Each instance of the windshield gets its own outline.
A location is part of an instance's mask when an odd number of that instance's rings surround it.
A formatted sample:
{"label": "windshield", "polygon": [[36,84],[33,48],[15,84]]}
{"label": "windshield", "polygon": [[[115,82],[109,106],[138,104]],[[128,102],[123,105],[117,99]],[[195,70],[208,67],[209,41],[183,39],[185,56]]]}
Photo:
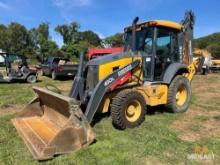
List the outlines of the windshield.
{"label": "windshield", "polygon": [[[148,27],[148,28],[141,29],[140,31],[136,31],[136,41],[135,50],[138,51],[143,51],[147,53],[147,54],[151,54],[152,53],[153,37],[153,29],[152,27]],[[132,49],[132,31],[128,31],[130,32],[126,32],[124,37],[125,39],[125,51],[133,50]]]}

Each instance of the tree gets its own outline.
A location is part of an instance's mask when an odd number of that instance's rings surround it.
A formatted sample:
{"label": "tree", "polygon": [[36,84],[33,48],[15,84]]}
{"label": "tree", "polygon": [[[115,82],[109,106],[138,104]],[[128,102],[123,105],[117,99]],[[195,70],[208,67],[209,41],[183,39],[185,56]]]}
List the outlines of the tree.
{"label": "tree", "polygon": [[29,38],[28,43],[30,44],[28,44],[31,50],[31,51],[35,52],[32,54],[39,54],[39,39],[38,39],[39,37],[38,32],[36,28],[33,28],[29,30],[28,33],[29,37],[28,40]]}
{"label": "tree", "polygon": [[197,48],[206,49],[211,53],[213,57],[220,58],[220,33],[216,33],[203,37],[199,38],[194,40],[194,46]]}
{"label": "tree", "polygon": [[67,24],[59,25],[55,28],[55,31],[59,33],[63,38],[64,46],[63,44],[62,50],[66,55],[70,57],[73,56],[78,58],[81,51],[82,51],[86,52],[89,47],[97,47],[101,46],[101,40],[97,34],[90,30],[84,31],[79,31],[80,25],[76,22],[72,22],[71,24]]}
{"label": "tree", "polygon": [[72,23],[68,25],[69,24],[58,25],[55,29],[55,31],[59,33],[63,38],[63,40],[64,44],[69,45],[67,44],[76,43],[78,40],[78,35],[77,33],[80,27],[80,25],[76,22],[72,22]]}
{"label": "tree", "polygon": [[44,22],[39,25],[37,30],[40,36],[39,35],[39,40],[42,40],[40,39],[45,40],[49,40],[49,23],[48,22]]}
{"label": "tree", "polygon": [[207,50],[212,54],[212,56],[219,59],[220,57],[220,43],[217,43],[213,44],[209,44],[211,45],[207,46]]}
{"label": "tree", "polygon": [[97,47],[101,45],[101,40],[97,34],[90,30],[86,31],[80,33],[81,38],[80,41],[87,41],[89,44],[95,46],[93,47]]}
{"label": "tree", "polygon": [[57,46],[56,42],[52,41],[52,40],[49,34],[49,23],[45,22],[41,23],[37,28],[33,28],[29,30],[26,29],[25,26],[15,22],[12,22],[8,27],[4,25],[0,24],[0,49],[2,49],[5,51],[18,54],[24,54],[30,57],[33,56],[31,57],[38,55],[48,56],[49,55],[59,53],[57,54],[62,54],[63,52],[59,50],[58,46]]}
{"label": "tree", "polygon": [[106,45],[110,47],[123,47],[124,42],[123,41],[123,33],[115,33],[117,34],[108,37],[104,39],[103,43],[105,44],[103,45]]}
{"label": "tree", "polygon": [[65,54],[69,57],[72,57],[79,58],[80,54],[82,51],[85,52],[86,52],[89,47],[91,47],[90,43],[87,41],[79,41],[79,43],[75,44],[64,45],[62,48],[62,51],[66,53]]}
{"label": "tree", "polygon": [[19,24],[19,23],[12,22],[8,27],[6,31],[7,41],[7,46],[6,51],[15,53],[22,54],[24,53],[24,49],[28,46],[28,34],[27,30],[24,26]]}
{"label": "tree", "polygon": [[7,27],[5,25],[1,24],[0,25],[0,49],[5,50],[7,49],[7,34],[6,36],[7,31]]}
{"label": "tree", "polygon": [[42,22],[38,27],[39,28],[34,28],[30,30],[29,34],[30,42],[36,53],[37,54],[41,54],[43,57],[48,56],[53,54],[57,54],[55,53],[58,52],[58,47],[56,43],[57,42],[52,41],[49,34],[49,23]]}

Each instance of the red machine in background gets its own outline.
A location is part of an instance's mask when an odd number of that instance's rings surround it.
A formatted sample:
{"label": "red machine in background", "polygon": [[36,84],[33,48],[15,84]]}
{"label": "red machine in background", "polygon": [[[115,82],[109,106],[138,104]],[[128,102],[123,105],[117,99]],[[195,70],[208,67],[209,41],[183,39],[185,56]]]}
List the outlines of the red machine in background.
{"label": "red machine in background", "polygon": [[89,48],[88,51],[88,55],[87,53],[88,60],[95,58],[99,56],[103,56],[103,55],[115,53],[119,53],[123,52],[123,48],[121,47],[117,47],[119,48]]}

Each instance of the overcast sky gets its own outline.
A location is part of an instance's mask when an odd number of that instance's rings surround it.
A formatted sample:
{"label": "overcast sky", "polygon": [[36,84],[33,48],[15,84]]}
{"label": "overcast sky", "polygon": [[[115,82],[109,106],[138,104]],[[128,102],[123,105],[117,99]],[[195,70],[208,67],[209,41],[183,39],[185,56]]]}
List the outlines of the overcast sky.
{"label": "overcast sky", "polygon": [[220,4],[220,0],[0,0],[0,23],[8,25],[10,22],[15,21],[24,25],[29,29],[37,26],[42,22],[50,22],[50,33],[53,39],[60,45],[62,44],[62,38],[53,29],[59,24],[69,23],[73,21],[79,22],[81,26],[81,30],[85,30],[89,29],[97,33],[101,37],[105,37],[113,34],[117,32],[123,32],[123,27],[130,24],[135,16],[139,16],[141,21],[157,19],[166,19],[180,22],[183,18],[185,10],[192,9],[196,15],[195,36],[196,38],[216,32],[220,32],[220,14],[219,10]]}

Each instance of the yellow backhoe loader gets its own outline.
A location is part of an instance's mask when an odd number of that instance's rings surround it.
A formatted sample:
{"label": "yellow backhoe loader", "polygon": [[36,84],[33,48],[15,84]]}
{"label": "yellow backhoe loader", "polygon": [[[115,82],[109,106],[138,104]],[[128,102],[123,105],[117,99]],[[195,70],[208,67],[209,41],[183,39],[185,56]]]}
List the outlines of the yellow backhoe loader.
{"label": "yellow backhoe loader", "polygon": [[124,52],[117,55],[107,55],[93,59],[85,63],[81,54],[78,72],[75,78],[70,92],[69,97],[54,93],[50,91],[37,87],[33,88],[37,95],[12,122],[36,160],[42,160],[51,159],[56,155],[76,151],[92,143],[95,138],[95,134],[90,125],[96,113],[103,113],[110,112],[114,126],[119,129],[133,128],[144,122],[146,111],[146,105],[150,106],[165,105],[169,111],[175,113],[187,111],[189,106],[192,92],[190,83],[196,71],[199,61],[192,61],[192,46],[194,17],[193,13],[190,11],[186,13],[184,21],[181,24],[170,21],[161,20],[149,21],[142,23],[138,23],[138,18],[134,19],[132,26],[126,27],[124,31],[125,44],[124,47]]}
{"label": "yellow backhoe loader", "polygon": [[213,63],[212,62],[212,57],[210,52],[204,49],[201,49],[195,48],[193,52],[194,56],[193,55],[193,60],[197,60],[197,58],[200,58],[200,65],[198,69],[203,75],[206,75],[206,73],[209,73]]}

